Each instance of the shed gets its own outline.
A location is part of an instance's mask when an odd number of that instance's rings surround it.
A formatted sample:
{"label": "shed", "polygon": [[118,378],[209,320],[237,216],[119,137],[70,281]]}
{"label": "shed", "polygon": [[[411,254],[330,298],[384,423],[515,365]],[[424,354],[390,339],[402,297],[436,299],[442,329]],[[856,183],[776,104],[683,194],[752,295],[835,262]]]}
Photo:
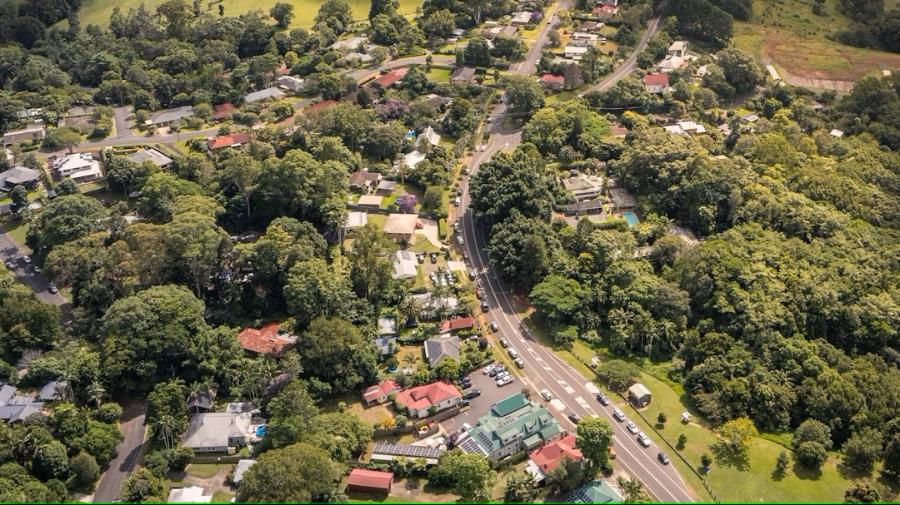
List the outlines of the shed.
{"label": "shed", "polygon": [[630,402],[637,407],[641,408],[647,406],[651,401],[652,394],[647,387],[640,383],[634,383],[628,390],[628,397]]}
{"label": "shed", "polygon": [[351,471],[347,481],[347,492],[380,493],[386,494],[390,492],[393,482],[393,472],[388,472],[356,468]]}

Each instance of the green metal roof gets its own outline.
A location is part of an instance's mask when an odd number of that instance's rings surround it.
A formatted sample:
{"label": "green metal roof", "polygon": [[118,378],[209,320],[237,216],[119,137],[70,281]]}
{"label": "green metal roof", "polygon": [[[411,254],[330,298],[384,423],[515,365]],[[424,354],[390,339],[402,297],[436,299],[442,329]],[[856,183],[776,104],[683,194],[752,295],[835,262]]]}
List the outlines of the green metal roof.
{"label": "green metal roof", "polygon": [[571,503],[622,503],[623,499],[616,490],[611,487],[605,479],[601,481],[594,481],[576,490],[572,493],[567,501]]}
{"label": "green metal roof", "polygon": [[529,404],[528,399],[522,393],[518,393],[496,402],[492,407],[493,414],[500,417],[505,416]]}
{"label": "green metal roof", "polygon": [[542,405],[529,401],[523,394],[516,394],[497,402],[493,407],[490,413],[480,418],[471,433],[471,437],[485,453],[490,454],[504,447],[521,442],[528,448],[534,447],[560,434],[562,430],[557,422]]}

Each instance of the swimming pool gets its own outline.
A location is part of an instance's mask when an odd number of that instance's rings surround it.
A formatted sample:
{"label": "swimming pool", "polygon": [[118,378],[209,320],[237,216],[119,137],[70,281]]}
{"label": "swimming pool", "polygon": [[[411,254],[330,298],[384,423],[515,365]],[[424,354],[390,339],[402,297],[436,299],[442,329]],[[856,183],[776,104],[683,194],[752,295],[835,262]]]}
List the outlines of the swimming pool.
{"label": "swimming pool", "polygon": [[640,221],[636,214],[632,211],[625,211],[621,213],[630,226],[634,226],[640,222]]}

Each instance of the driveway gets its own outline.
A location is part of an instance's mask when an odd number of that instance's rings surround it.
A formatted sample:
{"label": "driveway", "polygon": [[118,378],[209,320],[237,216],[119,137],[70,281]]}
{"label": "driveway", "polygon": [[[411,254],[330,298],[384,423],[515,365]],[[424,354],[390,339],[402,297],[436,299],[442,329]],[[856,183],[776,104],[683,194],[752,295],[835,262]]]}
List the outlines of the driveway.
{"label": "driveway", "polygon": [[117,447],[117,456],[110,462],[108,467],[102,476],[93,496],[93,502],[110,502],[119,500],[122,486],[125,479],[138,464],[141,456],[146,428],[144,424],[145,412],[145,402],[126,404],[119,428],[124,438]]}
{"label": "driveway", "polygon": [[470,409],[440,423],[442,428],[448,433],[452,433],[465,423],[474,426],[481,417],[489,413],[492,406],[496,402],[521,391],[522,385],[518,379],[509,385],[502,387],[496,385],[495,379],[482,373],[480,369],[476,369],[470,375],[472,382],[472,387],[462,391],[464,394],[474,389],[482,389],[482,395],[470,401]]}

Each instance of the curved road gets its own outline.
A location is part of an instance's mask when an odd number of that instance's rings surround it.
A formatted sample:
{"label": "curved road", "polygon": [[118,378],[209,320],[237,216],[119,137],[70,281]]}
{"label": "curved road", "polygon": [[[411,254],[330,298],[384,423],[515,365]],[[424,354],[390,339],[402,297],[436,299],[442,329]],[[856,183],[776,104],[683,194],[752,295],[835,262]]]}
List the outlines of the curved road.
{"label": "curved road", "polygon": [[[609,419],[615,435],[616,463],[632,477],[640,480],[651,496],[660,501],[688,502],[695,500],[695,494],[685,483],[673,465],[664,465],[655,458],[661,449],[655,442],[648,449],[640,445],[633,434],[627,431],[623,423],[615,421],[611,415],[614,405],[604,407],[596,401],[597,386],[547,348],[533,340],[515,309],[502,283],[493,271],[485,251],[487,245],[485,237],[475,225],[472,212],[469,208],[468,180],[461,181],[461,220],[464,247],[477,274],[476,284],[481,287],[491,308],[487,314],[488,318],[499,325],[499,335],[506,337],[525,362],[523,381],[535,392],[545,389],[551,391],[555,399],[548,408],[572,432],[576,427],[566,416],[571,412],[581,416],[594,415]],[[474,175],[482,163],[501,150],[512,148],[520,142],[521,131],[505,131],[500,124],[505,107],[500,103],[492,112],[491,138],[483,151],[475,153],[470,162],[469,173]],[[637,57],[658,30],[660,18],[656,17],[651,22],[632,54],[608,77],[580,94],[607,89],[634,70]],[[540,47],[536,43],[529,52],[529,59],[517,68],[517,72],[529,74],[534,71],[533,54],[540,54]],[[557,24],[552,17],[537,40],[544,41],[548,30]]]}

